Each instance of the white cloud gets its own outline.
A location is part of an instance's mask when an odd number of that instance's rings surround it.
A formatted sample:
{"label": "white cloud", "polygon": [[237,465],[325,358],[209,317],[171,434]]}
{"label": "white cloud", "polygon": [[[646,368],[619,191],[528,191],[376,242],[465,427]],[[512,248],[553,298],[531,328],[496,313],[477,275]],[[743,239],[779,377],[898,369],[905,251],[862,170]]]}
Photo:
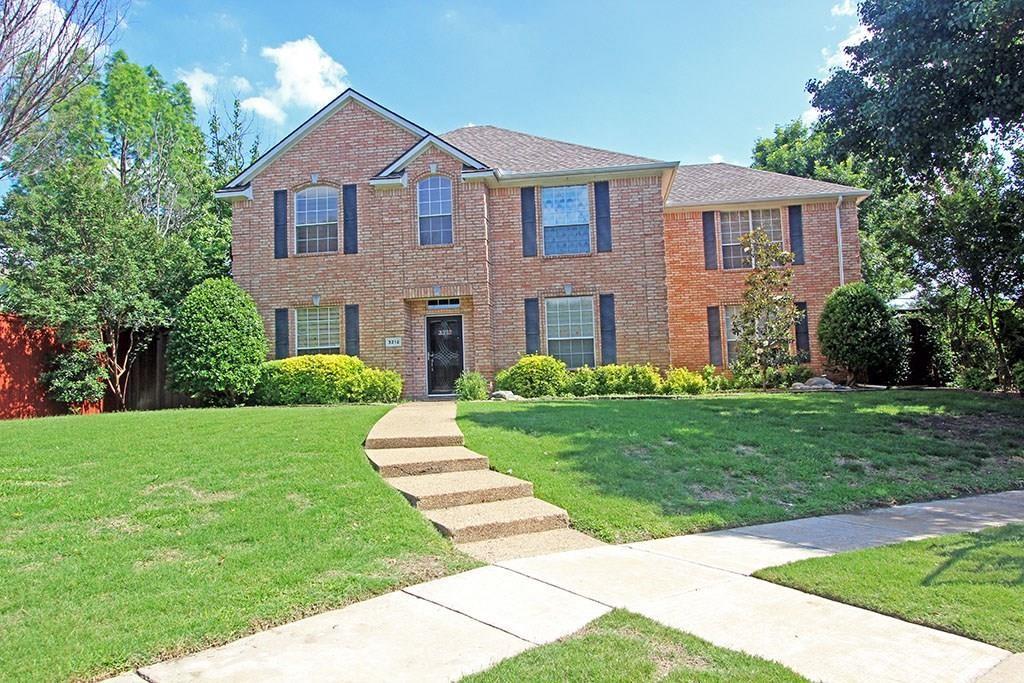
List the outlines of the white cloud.
{"label": "white cloud", "polygon": [[279,47],[263,47],[260,54],[276,65],[275,76],[277,83],[276,87],[269,96],[280,106],[296,105],[302,107],[319,108],[338,95],[347,85],[345,78],[347,71],[344,66],[327,54],[311,35],[298,40],[286,42]]}
{"label": "white cloud", "polygon": [[215,75],[206,71],[200,67],[196,67],[189,71],[178,70],[178,78],[185,83],[189,90],[194,104],[200,107],[206,107],[210,104],[213,94],[213,90],[219,80]]}
{"label": "white cloud", "polygon": [[834,16],[855,16],[857,12],[857,6],[855,0],[844,0],[841,4],[834,5],[831,9],[831,14]]}
{"label": "white cloud", "polygon": [[845,48],[854,46],[859,44],[871,36],[868,28],[861,24],[857,24],[844,39],[839,42],[835,50],[831,50],[828,48],[822,48],[821,54],[825,64],[821,71],[826,72],[834,68],[844,68],[849,66],[850,62],[850,55],[847,54]]}
{"label": "white cloud", "polygon": [[811,126],[816,123],[820,115],[820,110],[814,107],[810,107],[802,112],[800,118],[801,122],[806,126]]}
{"label": "white cloud", "polygon": [[240,105],[242,109],[253,112],[262,117],[270,120],[278,124],[283,124],[286,117],[285,113],[281,107],[266,97],[256,96],[241,101]]}
{"label": "white cloud", "polygon": [[244,94],[249,92],[252,90],[252,86],[249,80],[242,76],[235,76],[231,78],[232,89],[239,94]]}
{"label": "white cloud", "polygon": [[721,154],[714,154],[710,156],[709,155],[708,160],[713,163],[725,163],[725,157]]}

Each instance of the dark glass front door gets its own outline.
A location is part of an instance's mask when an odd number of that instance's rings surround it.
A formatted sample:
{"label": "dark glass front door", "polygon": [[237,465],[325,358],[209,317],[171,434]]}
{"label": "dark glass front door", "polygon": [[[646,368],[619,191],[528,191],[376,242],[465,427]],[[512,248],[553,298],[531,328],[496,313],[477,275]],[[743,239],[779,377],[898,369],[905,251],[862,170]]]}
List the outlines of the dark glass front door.
{"label": "dark glass front door", "polygon": [[426,327],[427,341],[427,364],[428,394],[449,394],[454,392],[455,381],[463,370],[462,320],[461,316],[427,317]]}

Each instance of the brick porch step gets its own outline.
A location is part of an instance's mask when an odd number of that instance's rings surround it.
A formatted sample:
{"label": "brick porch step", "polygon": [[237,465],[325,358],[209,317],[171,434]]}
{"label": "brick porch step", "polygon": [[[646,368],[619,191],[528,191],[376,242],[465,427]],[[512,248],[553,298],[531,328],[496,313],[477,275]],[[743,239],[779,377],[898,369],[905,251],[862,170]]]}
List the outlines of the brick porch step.
{"label": "brick porch step", "polygon": [[450,447],[369,449],[365,451],[373,466],[383,477],[387,478],[472,470],[487,470],[489,462],[487,458],[464,447],[455,446]]}
{"label": "brick porch step", "polygon": [[527,481],[489,470],[471,470],[444,473],[397,477],[387,479],[388,483],[400,491],[416,507],[421,510],[433,510],[513,499],[532,496],[533,490],[532,483]]}
{"label": "brick porch step", "polygon": [[432,521],[442,534],[449,537],[456,543],[462,543],[568,527],[568,515],[563,509],[533,497],[525,497],[499,501],[432,510],[425,510],[423,514]]}

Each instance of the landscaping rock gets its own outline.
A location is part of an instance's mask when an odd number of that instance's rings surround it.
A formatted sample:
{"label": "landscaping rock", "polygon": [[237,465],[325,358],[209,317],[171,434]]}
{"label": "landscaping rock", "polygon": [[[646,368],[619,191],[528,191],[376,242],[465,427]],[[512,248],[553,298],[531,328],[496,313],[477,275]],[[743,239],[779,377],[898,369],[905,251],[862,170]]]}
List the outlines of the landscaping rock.
{"label": "landscaping rock", "polygon": [[832,389],[836,387],[827,377],[822,376],[818,377],[813,377],[807,380],[806,386],[810,388]]}
{"label": "landscaping rock", "polygon": [[510,391],[504,390],[499,390],[491,393],[491,399],[496,400],[520,400],[521,398]]}

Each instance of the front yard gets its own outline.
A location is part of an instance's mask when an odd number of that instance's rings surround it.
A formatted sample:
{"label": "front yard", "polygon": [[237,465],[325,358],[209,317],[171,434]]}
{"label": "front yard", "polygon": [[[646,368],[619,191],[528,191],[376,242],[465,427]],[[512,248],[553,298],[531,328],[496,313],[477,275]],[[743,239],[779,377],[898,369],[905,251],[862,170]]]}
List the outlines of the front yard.
{"label": "front yard", "polygon": [[0,680],[63,680],[95,677],[228,640],[250,632],[464,568],[470,564],[369,467],[360,444],[373,423],[388,409],[383,406],[175,410],[171,411],[0,422]]}
{"label": "front yard", "polygon": [[953,535],[864,550],[804,561],[760,571],[756,576],[801,590],[986,642],[1016,652],[1024,652],[1024,526],[1013,525],[974,533]]}
{"label": "front yard", "polygon": [[722,395],[676,400],[620,400],[460,403],[459,422],[469,447],[490,457],[494,468],[534,482],[536,496],[567,509],[576,528],[612,543],[850,510],[864,507],[1024,487],[1024,400],[947,391],[885,391],[842,394],[770,394]]}

